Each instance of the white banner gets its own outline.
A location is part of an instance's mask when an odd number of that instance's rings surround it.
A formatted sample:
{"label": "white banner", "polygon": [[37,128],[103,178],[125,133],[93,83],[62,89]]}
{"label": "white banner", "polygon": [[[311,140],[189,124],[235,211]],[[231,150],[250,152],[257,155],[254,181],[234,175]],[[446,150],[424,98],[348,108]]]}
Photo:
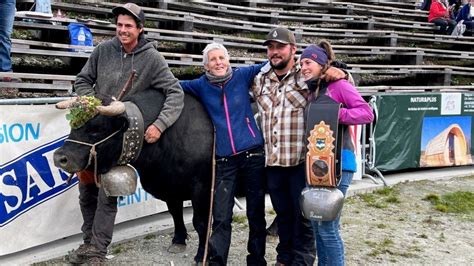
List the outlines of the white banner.
{"label": "white banner", "polygon": [[[67,174],[54,166],[53,159],[54,150],[61,146],[69,131],[69,126],[65,118],[66,111],[55,109],[53,105],[0,105],[0,239],[4,240],[0,246],[0,256],[17,252],[29,248],[79,233],[82,223],[78,200],[77,177],[73,178],[70,184],[66,184]],[[116,223],[166,211],[166,206],[164,202],[156,200],[139,185],[135,194],[125,197],[120,197],[118,201],[119,208]]]}

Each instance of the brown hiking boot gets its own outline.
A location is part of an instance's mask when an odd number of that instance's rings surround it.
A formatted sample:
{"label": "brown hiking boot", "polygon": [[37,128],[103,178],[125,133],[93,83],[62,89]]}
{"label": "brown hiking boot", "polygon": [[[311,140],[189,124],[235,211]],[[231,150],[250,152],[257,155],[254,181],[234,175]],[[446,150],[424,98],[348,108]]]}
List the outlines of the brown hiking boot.
{"label": "brown hiking boot", "polygon": [[[67,258],[68,262],[72,264],[81,264],[86,263],[90,265],[102,265],[105,261],[105,257],[94,245],[90,244],[82,244],[78,249],[70,253]],[[103,263],[101,264],[98,263]]]}
{"label": "brown hiking boot", "polygon": [[87,259],[83,256],[85,255],[87,251],[93,245],[89,243],[82,243],[77,249],[73,250],[66,255],[66,259],[69,263],[74,264],[81,264],[85,262],[86,260]]}
{"label": "brown hiking boot", "polygon": [[87,265],[94,266],[100,266],[105,265],[106,259],[105,257],[99,256],[92,256],[94,257],[89,257],[87,261]]}

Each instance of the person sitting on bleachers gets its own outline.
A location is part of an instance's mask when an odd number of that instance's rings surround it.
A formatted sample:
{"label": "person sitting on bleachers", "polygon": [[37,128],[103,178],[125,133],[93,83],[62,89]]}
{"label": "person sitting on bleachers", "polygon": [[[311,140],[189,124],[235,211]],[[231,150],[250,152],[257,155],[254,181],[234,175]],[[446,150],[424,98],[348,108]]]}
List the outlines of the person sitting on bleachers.
{"label": "person sitting on bleachers", "polygon": [[451,7],[450,14],[452,19],[456,19],[457,16],[459,12],[462,7],[462,2],[467,0],[450,0],[448,1],[449,5],[447,6]]}
{"label": "person sitting on bleachers", "polygon": [[456,21],[450,18],[450,13],[451,7],[448,8],[447,5],[448,3],[442,0],[435,0],[431,3],[428,19],[428,21],[435,24],[435,25],[440,27],[438,34],[449,34],[450,36],[456,25]]}
{"label": "person sitting on bleachers", "polygon": [[423,3],[422,1],[420,9],[422,10],[429,11],[431,4],[432,1],[430,0],[423,0]]}
{"label": "person sitting on bleachers", "polygon": [[465,24],[467,29],[472,33],[474,28],[474,23],[473,19],[474,15],[474,8],[471,8],[474,3],[474,0],[463,0],[464,5],[458,14],[456,18],[457,23],[458,22],[462,20],[464,21],[463,23]]}

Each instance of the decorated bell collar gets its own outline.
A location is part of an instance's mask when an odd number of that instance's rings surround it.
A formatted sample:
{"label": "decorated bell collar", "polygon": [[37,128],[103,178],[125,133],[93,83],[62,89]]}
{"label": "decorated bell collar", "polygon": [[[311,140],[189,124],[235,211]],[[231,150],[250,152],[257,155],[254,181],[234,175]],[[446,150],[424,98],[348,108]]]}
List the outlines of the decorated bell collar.
{"label": "decorated bell collar", "polygon": [[141,151],[143,145],[144,127],[144,123],[142,115],[138,107],[134,103],[130,102],[124,102],[126,110],[126,114],[129,124],[127,131],[123,134],[122,151],[118,161],[118,165],[124,165],[131,162],[135,161],[138,157]]}

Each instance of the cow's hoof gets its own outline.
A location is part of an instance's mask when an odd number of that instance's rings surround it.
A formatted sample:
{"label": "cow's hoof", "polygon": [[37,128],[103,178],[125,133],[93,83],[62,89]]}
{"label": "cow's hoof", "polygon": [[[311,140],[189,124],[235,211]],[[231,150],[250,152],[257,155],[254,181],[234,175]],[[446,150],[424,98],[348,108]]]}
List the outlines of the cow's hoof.
{"label": "cow's hoof", "polygon": [[178,244],[175,243],[171,244],[167,250],[168,252],[176,254],[177,253],[181,253],[185,251],[186,249],[186,245],[182,244]]}
{"label": "cow's hoof", "polygon": [[278,227],[276,223],[277,222],[273,222],[266,230],[267,236],[271,236],[275,237],[278,236]]}

